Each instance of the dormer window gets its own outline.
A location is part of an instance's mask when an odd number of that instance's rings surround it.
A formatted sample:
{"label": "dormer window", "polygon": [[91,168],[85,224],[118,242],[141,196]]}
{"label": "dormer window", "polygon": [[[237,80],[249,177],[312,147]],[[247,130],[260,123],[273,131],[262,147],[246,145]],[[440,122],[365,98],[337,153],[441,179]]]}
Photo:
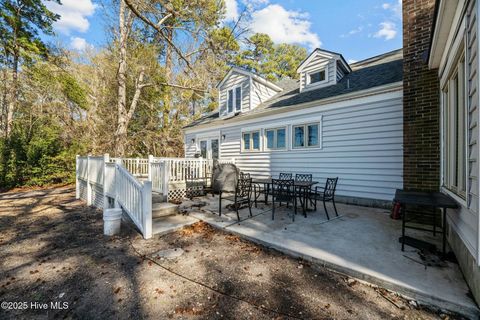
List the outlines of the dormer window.
{"label": "dormer window", "polygon": [[228,90],[227,108],[228,112],[228,113],[237,112],[241,111],[242,107],[242,91],[241,86],[236,87],[236,88]]}
{"label": "dormer window", "polygon": [[301,63],[297,70],[300,75],[300,85],[299,92],[313,90],[337,84],[342,78],[352,70],[341,54],[326,50],[316,49]]}
{"label": "dormer window", "polygon": [[307,84],[307,85],[314,84],[321,84],[327,82],[328,82],[327,75],[327,68],[325,68],[323,69],[314,71],[310,73],[308,73]]}

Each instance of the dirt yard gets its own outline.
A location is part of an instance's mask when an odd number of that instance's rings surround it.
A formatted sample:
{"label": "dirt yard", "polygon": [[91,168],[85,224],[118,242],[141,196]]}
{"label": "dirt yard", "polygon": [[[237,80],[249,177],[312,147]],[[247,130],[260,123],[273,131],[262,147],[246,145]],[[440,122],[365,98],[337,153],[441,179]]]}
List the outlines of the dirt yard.
{"label": "dirt yard", "polygon": [[[451,319],[455,317],[423,309],[384,290],[371,287],[327,270],[315,268],[303,262],[263,248],[212,228],[201,222],[180,231],[146,241],[126,224],[122,225],[122,235],[110,238],[103,235],[102,212],[85,206],[82,201],[75,200],[73,188],[64,187],[43,190],[11,192],[0,194],[0,303],[0,319],[36,318],[83,319],[87,318],[108,319],[170,318],[177,319],[396,319]],[[158,251],[167,249],[166,258],[157,256]]]}

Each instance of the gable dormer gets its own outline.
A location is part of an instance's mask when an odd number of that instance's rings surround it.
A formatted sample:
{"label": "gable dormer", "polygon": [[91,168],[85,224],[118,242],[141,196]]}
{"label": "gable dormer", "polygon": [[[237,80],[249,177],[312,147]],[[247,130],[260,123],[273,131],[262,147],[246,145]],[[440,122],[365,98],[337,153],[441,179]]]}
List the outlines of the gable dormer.
{"label": "gable dormer", "polygon": [[232,67],[219,84],[217,86],[219,93],[219,114],[221,118],[226,118],[252,110],[265,101],[269,99],[281,91],[281,88],[254,73],[248,71],[237,67]]}
{"label": "gable dormer", "polygon": [[324,87],[335,84],[343,78],[343,76],[352,70],[341,54],[321,49],[315,49],[300,65],[297,70],[300,75],[300,92]]}

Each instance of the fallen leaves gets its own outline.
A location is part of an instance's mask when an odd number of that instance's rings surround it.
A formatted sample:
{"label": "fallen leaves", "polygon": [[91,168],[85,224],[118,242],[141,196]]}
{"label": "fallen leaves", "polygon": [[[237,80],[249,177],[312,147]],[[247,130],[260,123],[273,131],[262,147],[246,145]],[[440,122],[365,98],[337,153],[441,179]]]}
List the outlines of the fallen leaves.
{"label": "fallen leaves", "polygon": [[180,230],[179,232],[181,236],[192,236],[195,234],[202,234],[204,238],[211,239],[215,233],[215,229],[208,224],[202,221],[201,221],[188,226],[187,226]]}

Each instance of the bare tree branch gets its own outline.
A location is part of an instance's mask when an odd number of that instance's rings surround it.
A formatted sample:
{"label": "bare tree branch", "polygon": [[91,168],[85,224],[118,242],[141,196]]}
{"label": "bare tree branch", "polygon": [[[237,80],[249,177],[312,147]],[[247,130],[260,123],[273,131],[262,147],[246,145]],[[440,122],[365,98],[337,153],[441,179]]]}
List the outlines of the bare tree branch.
{"label": "bare tree branch", "polygon": [[155,29],[162,37],[163,39],[167,41],[169,45],[173,48],[176,53],[180,58],[180,59],[184,61],[189,69],[196,75],[196,73],[189,60],[185,57],[181,51],[163,32],[162,28],[158,25],[154,23],[147,18],[139,12],[131,2],[130,0],[123,0],[132,12],[140,19],[148,25]]}

